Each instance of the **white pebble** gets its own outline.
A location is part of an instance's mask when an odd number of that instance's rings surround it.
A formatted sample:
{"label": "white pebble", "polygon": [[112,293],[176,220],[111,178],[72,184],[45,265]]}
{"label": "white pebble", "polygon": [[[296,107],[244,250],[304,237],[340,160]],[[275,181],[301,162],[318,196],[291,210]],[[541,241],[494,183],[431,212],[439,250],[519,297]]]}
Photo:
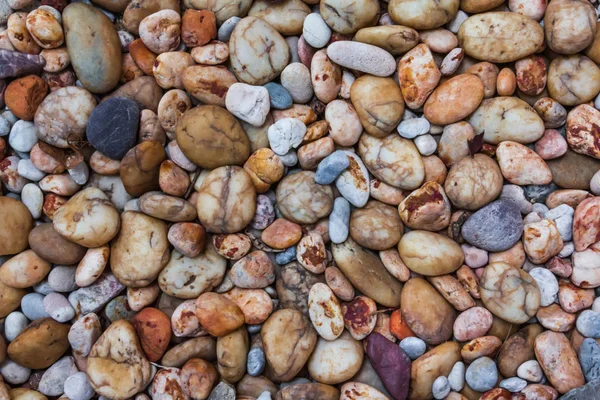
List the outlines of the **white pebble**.
{"label": "white pebble", "polygon": [[440,71],[443,76],[449,76],[455,73],[459,67],[463,59],[464,55],[464,50],[460,48],[455,48],[449,52],[443,60],[440,66]]}
{"label": "white pebble", "polygon": [[9,143],[13,149],[18,151],[25,152],[29,152],[38,141],[37,130],[33,122],[21,120],[18,120],[12,127],[9,137]]}
{"label": "white pebble", "polygon": [[557,298],[558,293],[559,289],[558,281],[555,275],[549,270],[543,267],[537,267],[532,269],[529,273],[534,280],[536,281],[541,293],[541,306],[545,307],[550,305],[554,303]]}
{"label": "white pebble", "polygon": [[458,392],[462,390],[464,386],[465,380],[465,366],[463,362],[459,361],[454,364],[454,365],[449,375],[448,374],[448,379],[450,386],[452,390]]}
{"label": "white pebble", "polygon": [[19,119],[10,111],[8,110],[2,113],[2,117],[3,117],[8,121],[11,126],[14,125]]}
{"label": "white pebble", "polygon": [[68,172],[71,177],[76,183],[80,185],[84,185],[88,181],[89,177],[89,167],[84,161],[74,167],[68,170]]}
{"label": "white pebble", "polygon": [[402,350],[406,353],[411,360],[415,360],[423,354],[425,353],[426,349],[426,343],[421,339],[417,337],[407,337],[401,341],[399,345]]}
{"label": "white pebble", "polygon": [[261,86],[255,86],[243,83],[236,83],[231,85],[226,95],[226,108],[236,117],[254,126],[259,127],[263,125],[270,110],[270,97],[267,89]]}
{"label": "white pebble", "polygon": [[400,135],[401,136],[408,139],[413,139],[418,136],[427,134],[430,129],[430,122],[425,118],[409,118],[405,119],[398,125],[397,130]]}
{"label": "white pebble", "polygon": [[305,18],[303,26],[303,37],[308,44],[315,48],[321,48],[328,44],[331,37],[331,30],[319,13],[311,13]]}
{"label": "white pebble", "polygon": [[87,376],[85,372],[77,372],[67,378],[64,384],[64,392],[67,397],[71,400],[87,400],[91,399],[94,395],[94,391],[89,382]]}
{"label": "white pebble", "polygon": [[448,379],[444,376],[440,376],[433,381],[432,389],[432,393],[434,398],[440,400],[444,399],[450,392],[450,387]]}
{"label": "white pebble", "polygon": [[509,391],[512,393],[516,393],[519,392],[524,389],[527,385],[527,381],[518,377],[511,377],[500,382],[499,387]]}
{"label": "white pebble", "polygon": [[437,143],[433,137],[428,134],[416,137],[413,141],[415,145],[419,151],[421,155],[426,156],[432,155],[437,149]]}
{"label": "white pebble", "polygon": [[20,365],[8,359],[0,365],[0,373],[6,382],[13,385],[19,385],[25,383],[30,378],[31,370]]}
{"label": "white pebble", "polygon": [[570,241],[564,243],[563,247],[557,256],[561,258],[565,258],[571,256],[575,250],[574,246],[574,242]]}
{"label": "white pebble", "polygon": [[62,323],[66,322],[72,319],[75,315],[75,311],[70,303],[65,296],[59,293],[54,292],[47,294],[43,301],[44,306],[44,310],[55,320]]}
{"label": "white pebble", "polygon": [[528,381],[536,383],[541,382],[544,376],[542,368],[537,360],[528,360],[523,363],[518,367],[517,372],[517,376]]}
{"label": "white pebble", "polygon": [[42,190],[34,183],[27,183],[23,188],[21,195],[21,200],[28,209],[35,220],[41,217],[43,208],[44,198]]}
{"label": "white pebble", "polygon": [[10,133],[11,125],[9,121],[5,118],[2,116],[0,116],[0,137],[8,135]]}
{"label": "white pebble", "polygon": [[265,391],[260,394],[260,396],[255,400],[272,400],[271,395],[269,391]]}
{"label": "white pebble", "polygon": [[272,150],[277,154],[281,156],[287,154],[291,149],[296,148],[301,144],[306,132],[306,125],[301,121],[295,118],[284,118],[269,127],[268,132],[268,139]]}
{"label": "white pebble", "polygon": [[30,159],[20,159],[17,166],[17,171],[20,176],[26,179],[37,182],[44,178],[46,174],[35,167]]}
{"label": "white pebble", "polygon": [[6,318],[4,324],[4,335],[6,340],[10,342],[16,338],[30,322],[24,314],[18,311],[12,311]]}
{"label": "white pebble", "polygon": [[449,21],[447,25],[447,29],[456,34],[458,31],[463,22],[469,17],[464,11],[460,10],[459,10],[455,17],[450,21]]}

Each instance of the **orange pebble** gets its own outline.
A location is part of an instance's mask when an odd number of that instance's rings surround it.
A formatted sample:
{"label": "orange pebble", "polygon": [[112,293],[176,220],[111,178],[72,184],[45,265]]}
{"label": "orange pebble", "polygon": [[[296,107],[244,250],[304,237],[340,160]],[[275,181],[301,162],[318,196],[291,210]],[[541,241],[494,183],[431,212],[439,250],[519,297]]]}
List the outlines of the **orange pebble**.
{"label": "orange pebble", "polygon": [[391,315],[390,320],[390,324],[389,329],[392,334],[393,335],[400,340],[401,340],[407,337],[411,337],[416,336],[412,330],[408,326],[402,316],[400,310],[395,310]]}

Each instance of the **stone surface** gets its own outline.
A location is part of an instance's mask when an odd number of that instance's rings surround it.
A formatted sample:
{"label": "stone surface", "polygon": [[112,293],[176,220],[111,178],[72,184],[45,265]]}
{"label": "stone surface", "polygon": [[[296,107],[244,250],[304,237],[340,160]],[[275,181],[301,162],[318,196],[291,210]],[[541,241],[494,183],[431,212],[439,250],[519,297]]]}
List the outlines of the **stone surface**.
{"label": "stone surface", "polygon": [[107,156],[112,159],[118,160],[122,159],[130,148],[134,146],[137,140],[137,135],[140,112],[138,105],[134,101],[124,98],[110,98],[103,102],[92,111],[86,129],[86,135],[92,146]]}
{"label": "stone surface", "polygon": [[506,250],[514,245],[519,239],[522,233],[523,228],[521,215],[519,210],[513,203],[502,200],[498,200],[481,209],[473,214],[465,223],[462,228],[462,236],[471,244],[484,250],[497,252]]}

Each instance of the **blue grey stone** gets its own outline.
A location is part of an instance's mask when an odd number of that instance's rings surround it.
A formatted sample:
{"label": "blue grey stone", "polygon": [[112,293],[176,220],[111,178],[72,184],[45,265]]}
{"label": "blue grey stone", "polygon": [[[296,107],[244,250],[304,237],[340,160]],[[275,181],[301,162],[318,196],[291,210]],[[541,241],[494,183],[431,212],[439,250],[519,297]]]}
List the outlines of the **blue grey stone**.
{"label": "blue grey stone", "polygon": [[236,400],[236,395],[235,388],[230,384],[222,380],[212,391],[207,400]]}
{"label": "blue grey stone", "polygon": [[351,207],[349,201],[342,197],[337,197],[334,202],[333,209],[329,217],[329,235],[332,242],[336,244],[343,243],[348,238],[349,230]]}
{"label": "blue grey stone", "polygon": [[117,97],[110,98],[100,103],[92,112],[89,118],[86,130],[87,139],[93,147],[105,155],[112,159],[118,160],[122,159],[125,155],[137,142],[138,128],[140,116],[140,112],[138,104],[132,100]]}
{"label": "blue grey stone", "polygon": [[490,390],[495,386],[498,379],[498,373],[496,365],[493,360],[488,357],[481,357],[470,364],[466,371],[465,379],[468,384],[473,390],[483,392]]}
{"label": "blue grey stone", "polygon": [[558,400],[593,400],[600,399],[600,379],[598,379],[590,382],[585,385],[571,390],[564,395]]}
{"label": "blue grey stone", "polygon": [[228,19],[219,27],[217,35],[219,41],[228,42],[233,31],[235,27],[241,19],[240,17],[234,16]]}
{"label": "blue grey stone", "polygon": [[586,338],[581,345],[578,352],[580,363],[586,379],[589,382],[600,378],[600,346],[594,339]]}
{"label": "blue grey stone", "polygon": [[512,393],[517,393],[523,390],[527,385],[527,381],[518,377],[513,377],[502,380],[501,383],[500,381],[499,387],[509,391]]}
{"label": "blue grey stone", "polygon": [[592,310],[584,310],[578,317],[576,323],[576,327],[579,332],[584,336],[590,338],[600,338],[600,313]]}
{"label": "blue grey stone", "polygon": [[265,366],[266,359],[265,358],[265,354],[262,348],[255,346],[253,346],[250,350],[248,354],[247,365],[247,370],[248,374],[252,376],[256,376],[260,375],[263,371]]}
{"label": "blue grey stone", "polygon": [[426,343],[421,339],[417,337],[407,337],[401,341],[399,345],[402,350],[406,353],[411,360],[414,360],[424,354],[426,350]]}
{"label": "blue grey stone", "polygon": [[54,267],[50,272],[48,276],[48,283],[54,291],[63,293],[70,292],[79,288],[76,283],[75,275],[77,268],[73,266],[59,266]]}
{"label": "blue grey stone", "polygon": [[315,176],[315,182],[322,185],[332,184],[338,176],[350,165],[349,158],[342,150],[337,150],[322,160],[318,165]]}
{"label": "blue grey stone", "polygon": [[296,260],[296,246],[288,247],[285,251],[281,252],[276,255],[276,263],[279,265],[285,265],[291,262]]}
{"label": "blue grey stone", "polygon": [[524,186],[525,196],[531,201],[535,202],[544,203],[546,200],[549,194],[559,189],[559,187],[554,183],[543,185],[532,185]]}
{"label": "blue grey stone", "polygon": [[522,217],[519,208],[512,202],[505,200],[497,200],[479,210],[472,215],[464,224],[461,231],[463,238],[472,245],[487,251],[498,252],[507,250],[520,240],[523,230],[523,226]]}
{"label": "blue grey stone", "polygon": [[43,295],[47,295],[54,292],[55,291],[50,285],[47,279],[46,279],[42,281],[33,286],[33,288],[34,292],[39,293]]}
{"label": "blue grey stone", "polygon": [[51,316],[45,311],[43,303],[44,295],[37,293],[29,293],[24,296],[21,301],[21,310],[26,317],[31,321],[42,318],[49,317]]}
{"label": "blue grey stone", "polygon": [[270,97],[270,102],[271,108],[283,110],[291,107],[293,103],[293,99],[287,89],[285,89],[282,85],[272,82],[270,82],[264,85],[268,92]]}
{"label": "blue grey stone", "polygon": [[131,310],[128,304],[126,296],[118,296],[108,302],[105,308],[105,313],[108,319],[112,322],[114,322],[121,319],[130,320],[138,313],[132,310]]}
{"label": "blue grey stone", "polygon": [[247,329],[250,334],[256,334],[260,332],[262,327],[262,324],[256,324],[252,325],[247,325]]}

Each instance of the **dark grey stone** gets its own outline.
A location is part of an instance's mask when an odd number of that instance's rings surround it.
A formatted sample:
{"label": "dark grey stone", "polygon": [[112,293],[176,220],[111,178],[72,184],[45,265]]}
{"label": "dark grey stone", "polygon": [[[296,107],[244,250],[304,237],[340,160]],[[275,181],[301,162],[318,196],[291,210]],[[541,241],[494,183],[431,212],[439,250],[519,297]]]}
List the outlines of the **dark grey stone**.
{"label": "dark grey stone", "polygon": [[273,82],[270,82],[264,85],[268,92],[270,97],[270,102],[271,108],[278,109],[286,109],[292,106],[293,100],[288,90],[281,85]]}
{"label": "dark grey stone", "polygon": [[558,400],[595,400],[600,399],[600,379],[597,379],[577,388],[571,390],[564,395]]}
{"label": "dark grey stone", "polygon": [[512,202],[505,200],[497,200],[484,207],[472,215],[464,224],[461,231],[463,238],[472,245],[487,251],[498,252],[506,250],[513,246],[518,241],[519,241],[523,231],[522,217],[519,208]]}
{"label": "dark grey stone", "polygon": [[322,160],[318,165],[315,176],[315,182],[322,185],[332,184],[338,176],[350,165],[349,158],[342,150],[337,150]]}
{"label": "dark grey stone", "polygon": [[524,186],[525,196],[531,201],[537,203],[544,203],[546,200],[549,194],[559,189],[557,185],[553,183],[543,185],[532,185]]}
{"label": "dark grey stone", "polygon": [[112,159],[119,160],[123,158],[126,152],[136,145],[140,113],[140,109],[136,102],[123,98],[116,97],[110,98],[98,105],[92,112],[88,121],[86,132],[87,138],[91,145],[105,155]]}
{"label": "dark grey stone", "polygon": [[0,49],[0,79],[12,77],[16,77],[28,74],[33,74],[41,72],[46,63],[43,57],[38,55],[26,54],[14,51]]}
{"label": "dark grey stone", "polygon": [[586,381],[592,381],[600,378],[600,346],[594,339],[586,338],[582,343],[579,349],[579,358],[581,366],[586,378]]}
{"label": "dark grey stone", "polygon": [[235,400],[236,394],[234,387],[226,382],[221,381],[213,390],[207,400]]}

